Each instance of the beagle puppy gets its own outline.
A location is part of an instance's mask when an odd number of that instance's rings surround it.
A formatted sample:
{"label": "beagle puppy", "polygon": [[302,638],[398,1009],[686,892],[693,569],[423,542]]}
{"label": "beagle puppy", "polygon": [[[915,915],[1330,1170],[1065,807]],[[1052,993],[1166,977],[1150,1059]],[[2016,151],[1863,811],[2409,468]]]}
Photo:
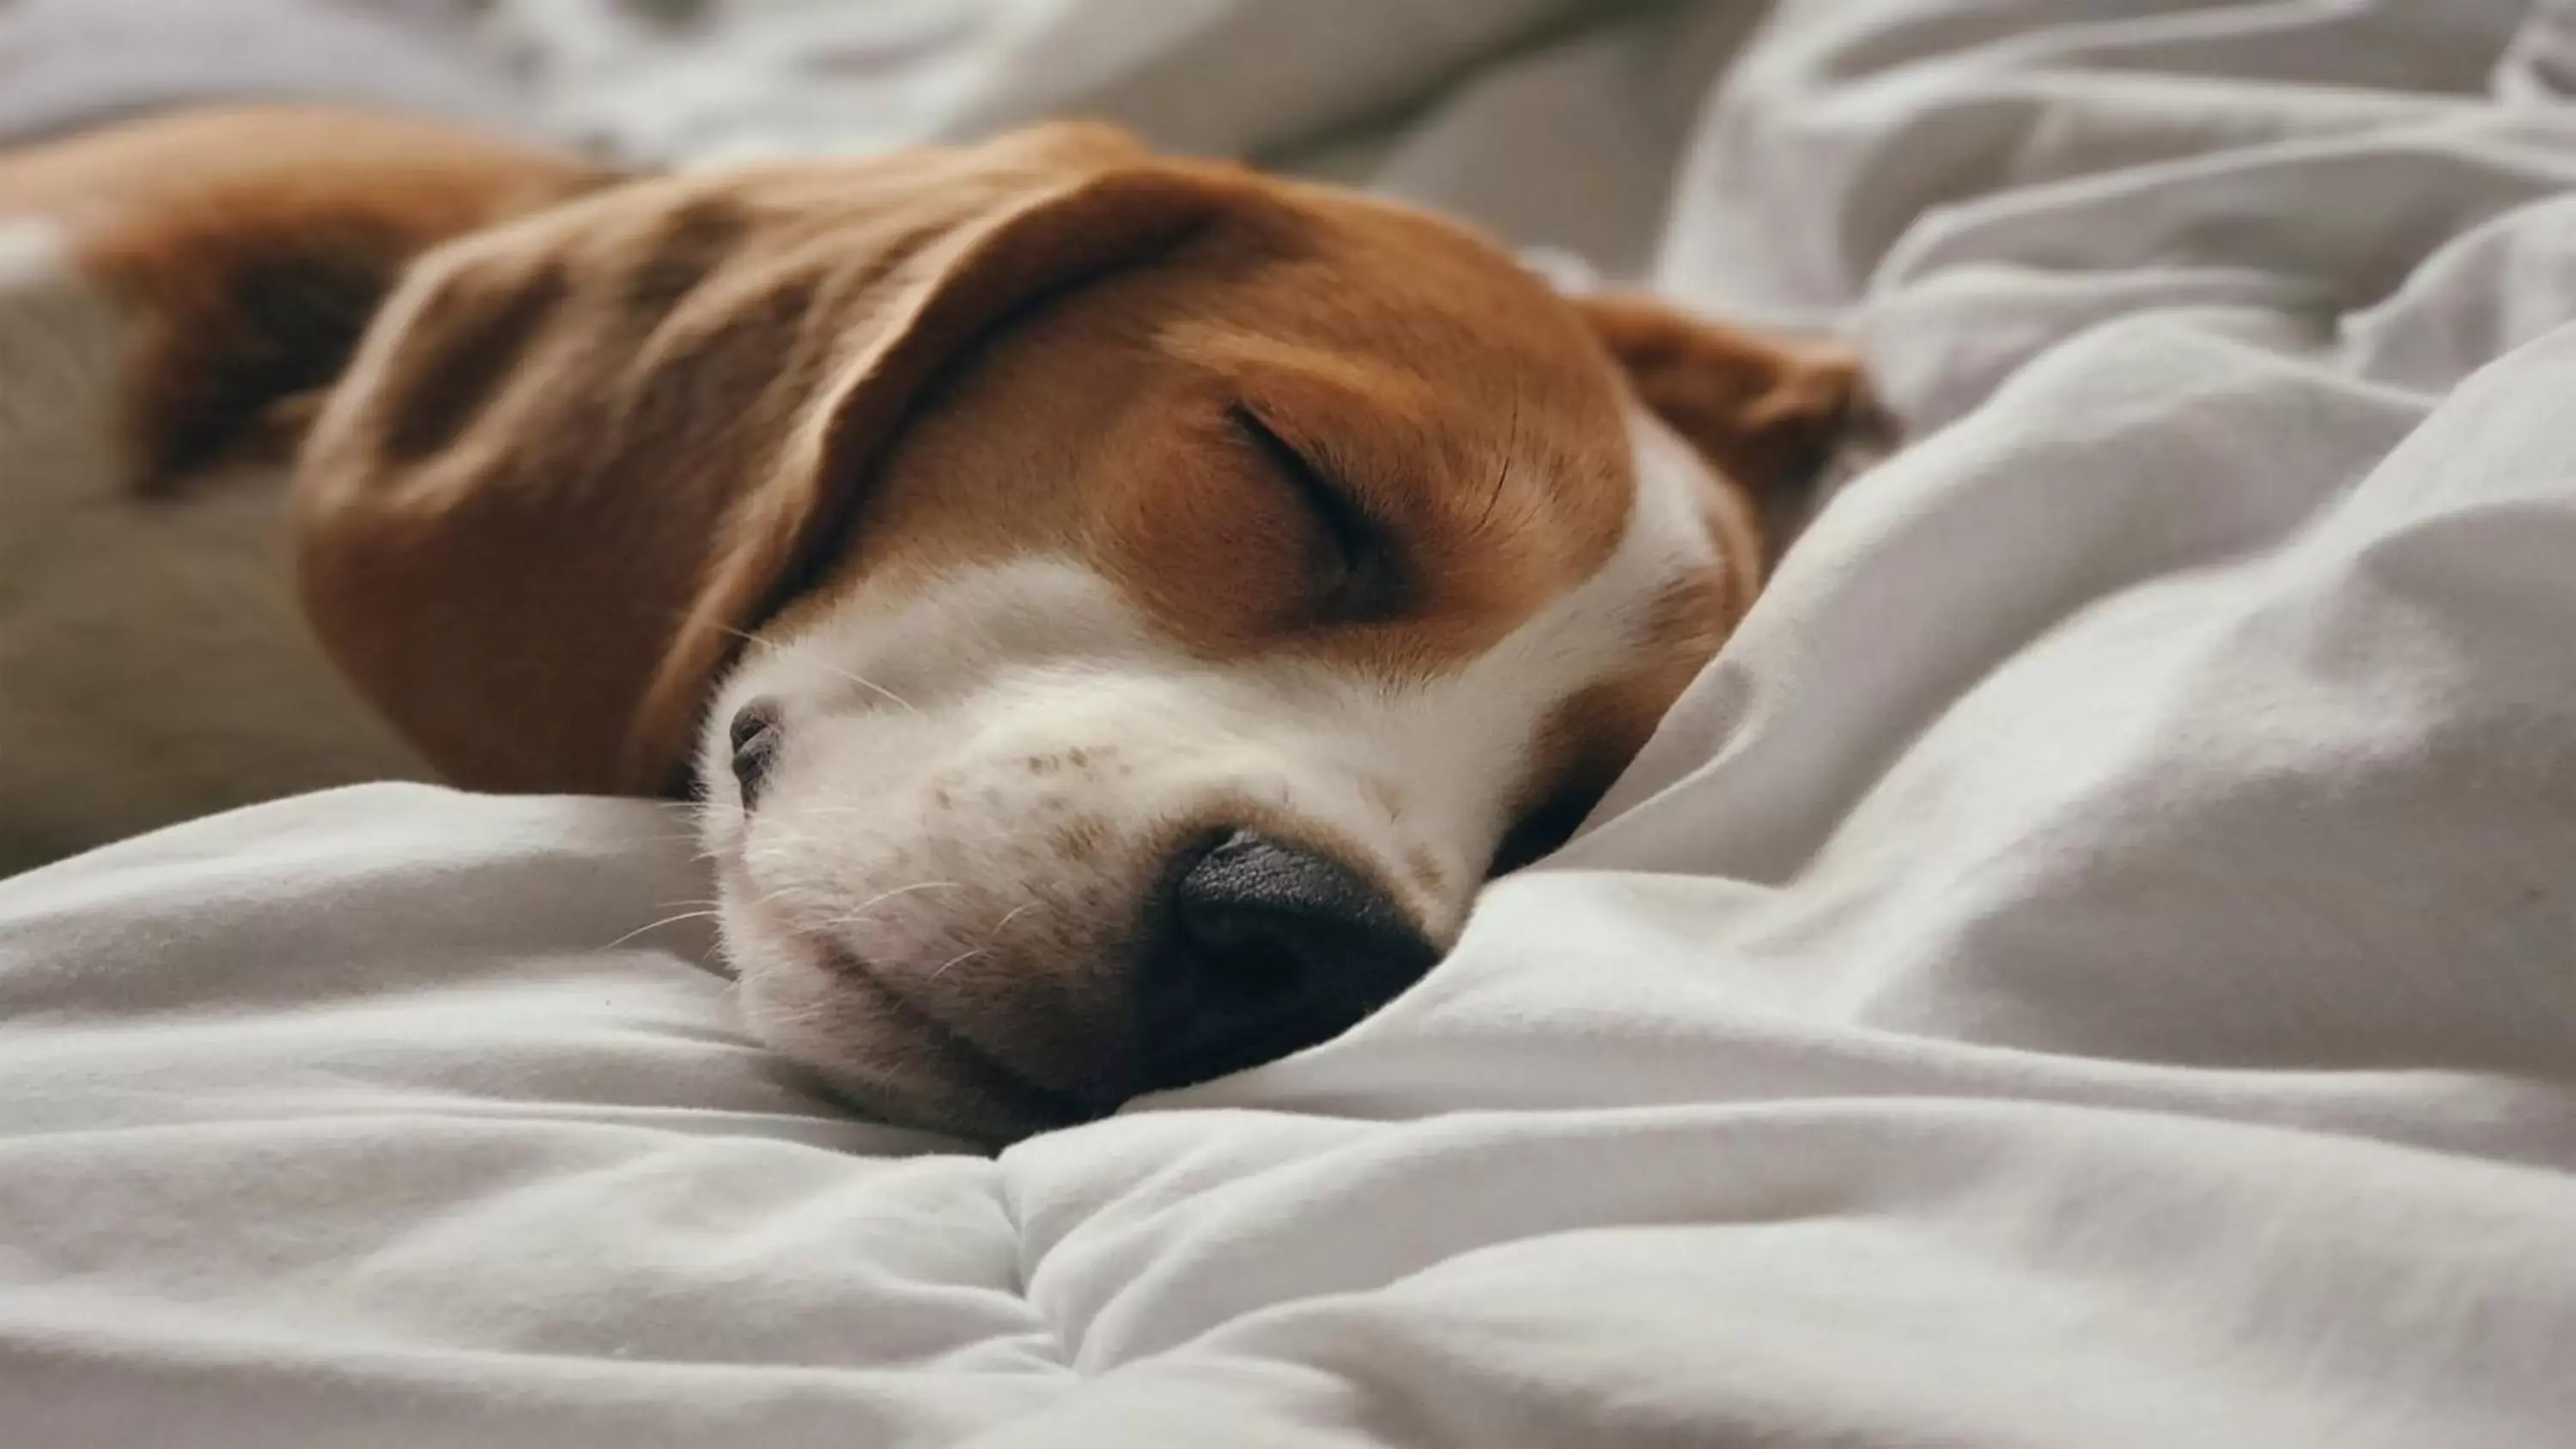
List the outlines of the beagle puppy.
{"label": "beagle puppy", "polygon": [[1457,935],[1483,880],[1548,850],[1582,818],[1751,603],[1764,562],[1761,505],[1815,470],[1856,391],[1847,353],[1729,329],[1632,297],[1562,298],[1490,242],[1448,221],[1352,193],[1152,153],[1096,124],[1051,124],[968,147],[636,177],[444,126],[363,114],[255,107],[152,119],[0,159],[0,828],[23,860],[242,800],[364,778],[429,775],[472,789],[694,796],[747,1020],[770,1045],[882,1114],[998,1141],[1107,1112],[1132,1095],[1211,1078],[1332,1037],[1419,979]]}

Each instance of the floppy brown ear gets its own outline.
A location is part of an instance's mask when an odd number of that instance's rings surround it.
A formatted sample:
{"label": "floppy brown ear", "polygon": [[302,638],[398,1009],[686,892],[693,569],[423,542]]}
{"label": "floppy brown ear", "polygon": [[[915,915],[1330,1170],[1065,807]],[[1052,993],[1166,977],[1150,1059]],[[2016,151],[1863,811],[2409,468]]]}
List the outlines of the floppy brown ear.
{"label": "floppy brown ear", "polygon": [[309,438],[298,475],[298,560],[305,605],[329,654],[436,765],[460,783],[491,789],[659,793],[675,787],[712,685],[740,642],[832,547],[872,466],[933,374],[1011,309],[1164,245],[1224,203],[1232,172],[1154,162],[1114,130],[1055,124],[977,147],[639,181],[454,243],[424,259],[379,316]]}
{"label": "floppy brown ear", "polygon": [[1613,293],[1574,298],[1642,401],[1709,460],[1728,481],[1749,491],[1758,505],[1771,504],[1816,479],[1843,430],[1865,403],[1862,371],[1855,353],[1840,344],[1779,338],[1693,315],[1651,298]]}

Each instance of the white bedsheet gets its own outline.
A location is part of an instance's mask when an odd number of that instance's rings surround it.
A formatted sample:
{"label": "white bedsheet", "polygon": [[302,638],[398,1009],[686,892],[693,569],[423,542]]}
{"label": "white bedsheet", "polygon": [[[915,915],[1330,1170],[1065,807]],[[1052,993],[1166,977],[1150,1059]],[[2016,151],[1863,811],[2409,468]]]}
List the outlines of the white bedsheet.
{"label": "white bedsheet", "polygon": [[[2480,0],[2211,4],[1828,0],[1776,18],[1695,121],[1639,84],[1637,135],[1671,122],[1678,180],[1654,275],[1712,305],[1853,326],[1921,443],[1840,495],[1581,840],[1489,893],[1456,956],[1383,1014],[1327,1047],[986,1158],[839,1116],[769,1064],[733,1024],[699,921],[642,929],[707,894],[676,814],[653,806],[373,787],[217,818],[0,885],[0,1443],[39,1445],[1654,1445],[2546,1449],[2576,1443],[2576,336],[2576,6]],[[1480,94],[1610,115],[1596,80],[1741,25],[1721,5],[1635,17],[1518,58],[1375,141],[1373,156],[1475,195],[1545,114],[1476,121]],[[1533,165],[1525,179],[1575,209],[1588,179]]]}

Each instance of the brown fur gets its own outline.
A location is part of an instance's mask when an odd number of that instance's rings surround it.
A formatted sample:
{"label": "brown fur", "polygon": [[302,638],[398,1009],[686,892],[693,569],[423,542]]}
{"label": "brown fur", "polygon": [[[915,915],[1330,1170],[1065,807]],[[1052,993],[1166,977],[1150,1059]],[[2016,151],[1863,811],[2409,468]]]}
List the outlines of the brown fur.
{"label": "brown fur", "polygon": [[[457,243],[428,261],[389,307],[308,446],[299,482],[306,600],[332,654],[446,772],[484,788],[654,792],[671,783],[712,680],[746,628],[760,623],[842,549],[851,506],[918,391],[1012,307],[1168,244],[1207,215],[1222,188],[1190,172],[1135,165],[1129,143],[1088,127],[1028,133],[984,148],[641,181]],[[486,335],[497,315],[544,312],[509,366],[462,417],[450,390],[419,385],[460,338]],[[704,246],[719,204],[749,218],[729,248]],[[427,453],[395,446],[421,433],[445,438]]]}
{"label": "brown fur", "polygon": [[[1730,514],[1714,522],[1719,541],[1756,562],[1776,558],[1780,523],[1799,486],[1817,477],[1855,408],[1863,402],[1862,372],[1856,352],[1838,343],[1790,343],[1681,311],[1657,300],[1635,295],[1608,294],[1580,299],[1577,304],[1627,376],[1638,397],[1743,489],[1720,505]],[[1758,582],[1759,568],[1744,577]]]}
{"label": "brown fur", "polygon": [[[1396,678],[1438,672],[1488,647],[1546,600],[1591,573],[1617,543],[1627,506],[1618,384],[1578,322],[1532,279],[1447,223],[1354,198],[1195,168],[1174,173],[1219,189],[1223,207],[1151,266],[1113,275],[1030,313],[979,347],[918,413],[863,497],[851,549],[801,612],[828,607],[838,585],[896,570],[934,571],[1048,548],[1098,568],[1172,637],[1210,658],[1289,653],[1356,665]],[[1308,620],[1309,558],[1317,525],[1266,462],[1224,420],[1238,398],[1259,412],[1374,517],[1406,582],[1383,616],[1337,627]]]}

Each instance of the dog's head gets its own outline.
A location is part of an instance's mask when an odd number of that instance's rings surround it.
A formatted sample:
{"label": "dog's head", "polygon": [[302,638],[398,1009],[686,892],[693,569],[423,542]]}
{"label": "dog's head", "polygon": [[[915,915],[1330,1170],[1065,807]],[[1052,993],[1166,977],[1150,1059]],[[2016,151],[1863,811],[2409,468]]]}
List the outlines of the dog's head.
{"label": "dog's head", "polygon": [[1349,194],[1148,155],[1114,131],[1066,124],[966,148],[619,181],[448,241],[408,268],[311,426],[298,477],[305,598],[329,652],[432,759],[462,784],[514,790],[696,791],[748,1016],[768,1041],[886,1113],[1000,1138],[1103,1112],[1138,1092],[1206,1079],[1333,1036],[1416,980],[1455,938],[1482,881],[1560,841],[1604,790],[1749,603],[1763,563],[1755,497],[1812,467],[1854,384],[1841,355],[1743,335],[1636,301],[1563,299],[1492,245],[1442,220]]}

